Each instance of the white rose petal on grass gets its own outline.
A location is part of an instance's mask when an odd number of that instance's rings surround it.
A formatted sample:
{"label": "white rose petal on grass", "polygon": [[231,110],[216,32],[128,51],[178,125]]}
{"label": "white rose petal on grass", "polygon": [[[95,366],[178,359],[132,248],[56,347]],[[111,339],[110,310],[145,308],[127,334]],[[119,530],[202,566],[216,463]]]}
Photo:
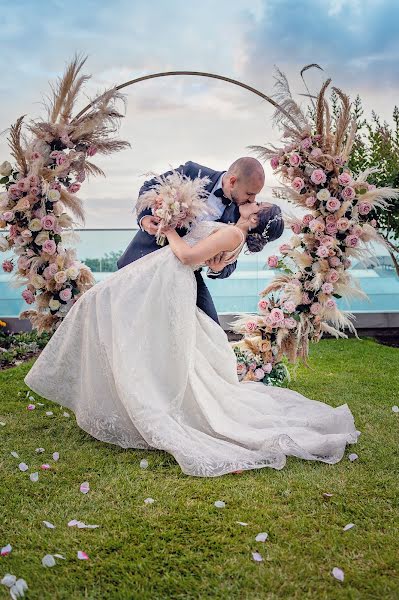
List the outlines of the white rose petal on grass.
{"label": "white rose petal on grass", "polygon": [[397,405],[393,405],[395,406],[392,406],[392,412],[397,413],[399,413],[399,407]]}
{"label": "white rose petal on grass", "polygon": [[358,459],[358,455],[354,453],[348,456],[349,461],[353,462]]}
{"label": "white rose petal on grass", "polygon": [[1,584],[6,586],[10,588],[16,583],[16,577],[15,575],[7,574],[1,579]]}
{"label": "white rose petal on grass", "polygon": [[52,456],[53,456],[53,460],[56,461],[60,460],[59,459],[59,454],[58,452],[54,452]]}
{"label": "white rose petal on grass", "polygon": [[39,473],[37,472],[35,472],[30,474],[30,480],[33,482],[37,482],[39,478]]}
{"label": "white rose petal on grass", "polygon": [[66,412],[63,412],[63,416],[66,417],[70,417],[70,414]]}
{"label": "white rose petal on grass", "polygon": [[54,557],[59,558],[65,560],[67,559],[62,555],[60,554],[54,554]]}
{"label": "white rose petal on grass", "polygon": [[5,556],[11,553],[12,549],[12,546],[9,544],[7,544],[7,545],[2,548],[1,547],[0,554],[1,556]]}
{"label": "white rose petal on grass", "polygon": [[344,573],[340,568],[336,567],[334,567],[331,572],[332,576],[339,581],[342,582],[344,581]]}
{"label": "white rose petal on grass", "polygon": [[53,414],[53,412],[51,411],[46,411],[46,416],[52,416]]}
{"label": "white rose petal on grass", "polygon": [[24,472],[28,470],[28,468],[29,468],[27,464],[22,462],[18,465],[20,470],[20,471]]}
{"label": "white rose petal on grass", "polygon": [[237,521],[236,523],[242,526],[247,526],[248,524],[248,523]]}
{"label": "white rose petal on grass", "polygon": [[19,458],[19,454],[17,452],[13,451],[10,453],[14,458]]}
{"label": "white rose petal on grass", "polygon": [[78,521],[75,519],[71,520],[70,520],[67,525],[70,527],[77,525],[79,521]]}
{"label": "white rose petal on grass", "polygon": [[347,531],[353,528],[355,525],[354,523],[350,523],[348,524],[343,527],[343,531]]}
{"label": "white rose petal on grass", "polygon": [[329,498],[333,497],[333,494],[331,493],[323,493],[323,497],[325,498]]}
{"label": "white rose petal on grass", "polygon": [[56,562],[53,555],[49,554],[47,554],[42,558],[42,562],[43,566],[48,567],[52,567],[56,565]]}
{"label": "white rose petal on grass", "polygon": [[42,406],[44,406],[44,403],[38,402],[37,401],[37,405]]}
{"label": "white rose petal on grass", "polygon": [[0,421],[0,426],[4,427],[6,424],[6,422],[4,422]]}
{"label": "white rose petal on grass", "polygon": [[214,506],[218,508],[225,508],[226,505],[224,501],[223,501],[217,500],[219,501],[215,501]]}
{"label": "white rose petal on grass", "polygon": [[257,535],[255,539],[255,540],[259,542],[264,542],[266,541],[268,537],[268,533],[264,532],[262,532],[258,534]]}
{"label": "white rose petal on grass", "polygon": [[155,502],[156,501],[152,498],[146,498],[144,501],[145,504],[151,504]]}
{"label": "white rose petal on grass", "polygon": [[19,578],[15,583],[10,589],[10,593],[12,600],[24,596],[24,592],[28,590],[28,586],[26,582],[23,578]]}
{"label": "white rose petal on grass", "polygon": [[84,552],[82,551],[78,551],[77,554],[77,558],[80,560],[89,560],[89,556]]}
{"label": "white rose petal on grass", "polygon": [[84,494],[87,494],[89,492],[90,488],[89,482],[83,482],[80,487],[80,492]]}
{"label": "white rose petal on grass", "polygon": [[55,525],[50,522],[46,521],[42,521],[42,522],[47,528],[54,529],[55,527]]}
{"label": "white rose petal on grass", "polygon": [[144,459],[140,461],[140,468],[145,469],[147,468],[149,464],[147,460],[145,459]]}
{"label": "white rose petal on grass", "polygon": [[43,448],[36,448],[36,453],[41,453],[45,452],[45,449]]}
{"label": "white rose petal on grass", "polygon": [[254,561],[258,562],[262,562],[263,560],[262,556],[257,552],[252,552],[252,556]]}

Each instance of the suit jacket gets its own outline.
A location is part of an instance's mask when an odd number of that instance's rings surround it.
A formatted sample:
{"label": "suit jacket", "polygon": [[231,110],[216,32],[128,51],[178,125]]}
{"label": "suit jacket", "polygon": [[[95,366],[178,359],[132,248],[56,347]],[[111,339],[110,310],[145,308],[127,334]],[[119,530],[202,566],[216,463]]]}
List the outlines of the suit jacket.
{"label": "suit jacket", "polygon": [[[155,236],[149,234],[145,231],[140,229],[128,246],[122,256],[118,259],[117,264],[119,269],[160,248],[156,241]],[[177,170],[194,180],[198,176],[205,177],[209,177],[210,182],[206,189],[209,193],[212,191],[223,171],[216,171],[188,160],[184,165],[180,165]],[[239,210],[236,204],[233,202],[226,207],[221,217],[216,221],[227,223],[236,223],[240,215]],[[208,276],[220,279],[228,277],[236,269],[237,261],[227,266],[218,274]],[[139,196],[152,187],[157,183],[155,179],[150,179],[144,183],[139,192]],[[138,224],[144,216],[152,214],[151,209],[144,209],[138,216]],[[177,229],[178,234],[182,236],[186,234],[188,230],[182,229]],[[164,176],[170,175],[174,171],[167,171]],[[165,245],[168,243],[166,239]]]}

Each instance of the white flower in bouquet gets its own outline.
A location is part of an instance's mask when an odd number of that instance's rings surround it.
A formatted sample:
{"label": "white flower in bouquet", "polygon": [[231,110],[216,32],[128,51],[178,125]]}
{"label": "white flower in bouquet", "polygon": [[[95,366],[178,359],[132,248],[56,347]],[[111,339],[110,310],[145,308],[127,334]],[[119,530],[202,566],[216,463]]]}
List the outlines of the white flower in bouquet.
{"label": "white flower in bouquet", "polygon": [[7,239],[3,236],[0,236],[0,251],[4,252],[8,250],[9,248],[9,243]]}
{"label": "white flower in bouquet", "polygon": [[12,172],[12,166],[8,161],[4,161],[0,166],[0,175],[8,177]]}
{"label": "white flower in bouquet", "polygon": [[165,239],[162,230],[166,227],[189,229],[195,220],[201,217],[213,214],[213,210],[206,204],[205,200],[209,194],[205,187],[210,183],[209,177],[198,177],[192,180],[178,171],[174,171],[166,176],[155,176],[156,184],[149,190],[143,193],[139,198],[136,207],[137,214],[149,207],[153,214],[160,218],[156,236],[158,244],[163,245]]}

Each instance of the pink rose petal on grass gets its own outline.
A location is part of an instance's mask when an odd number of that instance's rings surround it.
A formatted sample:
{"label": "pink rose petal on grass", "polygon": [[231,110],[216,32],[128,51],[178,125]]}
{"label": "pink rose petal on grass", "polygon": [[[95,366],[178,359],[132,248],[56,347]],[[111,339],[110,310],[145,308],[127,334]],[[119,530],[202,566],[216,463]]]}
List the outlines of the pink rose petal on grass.
{"label": "pink rose petal on grass", "polygon": [[82,551],[78,551],[77,554],[77,558],[81,560],[89,560],[89,556],[84,552]]}
{"label": "pink rose petal on grass", "polygon": [[344,580],[344,573],[340,568],[334,567],[331,572],[334,578],[341,582],[345,581]]}
{"label": "pink rose petal on grass", "polygon": [[27,407],[28,410],[34,410],[36,408],[34,404],[29,404]]}
{"label": "pink rose petal on grass", "polygon": [[252,552],[252,556],[254,561],[258,562],[262,562],[263,560],[262,556],[257,552]]}
{"label": "pink rose petal on grass", "polygon": [[11,553],[12,549],[12,546],[9,544],[8,544],[2,548],[1,549],[0,554],[1,556],[5,556]]}
{"label": "pink rose petal on grass", "polygon": [[80,487],[80,491],[84,494],[87,494],[89,492],[90,488],[89,482],[83,482]]}
{"label": "pink rose petal on grass", "polygon": [[42,470],[47,470],[51,469],[51,466],[48,464],[42,464],[41,467]]}

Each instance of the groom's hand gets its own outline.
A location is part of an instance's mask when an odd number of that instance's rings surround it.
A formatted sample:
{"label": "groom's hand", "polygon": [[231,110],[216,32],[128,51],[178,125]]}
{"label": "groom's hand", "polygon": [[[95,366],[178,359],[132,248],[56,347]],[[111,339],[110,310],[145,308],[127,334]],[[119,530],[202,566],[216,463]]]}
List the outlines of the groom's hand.
{"label": "groom's hand", "polygon": [[141,220],[141,226],[144,231],[151,235],[156,235],[160,218],[155,216],[147,215]]}
{"label": "groom's hand", "polygon": [[214,257],[206,261],[206,264],[211,270],[212,271],[216,273],[221,272],[227,264],[223,259],[224,253],[225,252],[220,253]]}

